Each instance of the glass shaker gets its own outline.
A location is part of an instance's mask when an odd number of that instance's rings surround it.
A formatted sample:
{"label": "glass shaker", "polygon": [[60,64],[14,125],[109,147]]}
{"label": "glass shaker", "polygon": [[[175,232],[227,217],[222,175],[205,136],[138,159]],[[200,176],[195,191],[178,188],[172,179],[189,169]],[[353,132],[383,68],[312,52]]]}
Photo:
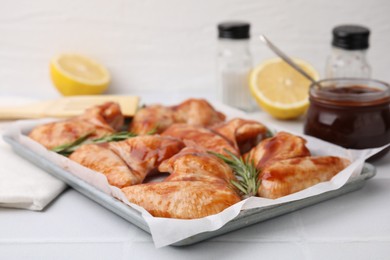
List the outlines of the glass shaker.
{"label": "glass shaker", "polygon": [[248,77],[253,65],[252,58],[249,47],[250,31],[250,24],[246,22],[225,22],[218,24],[218,38],[219,38],[217,62],[217,73],[218,81],[217,94],[219,101],[225,104],[248,112],[253,111],[257,108],[257,106],[249,91]]}
{"label": "glass shaker", "polygon": [[334,28],[333,31],[332,52],[327,61],[326,70],[326,78],[370,78],[371,74],[371,68],[367,61],[366,55],[369,45],[369,36],[370,32],[368,28],[357,25],[342,25]]}

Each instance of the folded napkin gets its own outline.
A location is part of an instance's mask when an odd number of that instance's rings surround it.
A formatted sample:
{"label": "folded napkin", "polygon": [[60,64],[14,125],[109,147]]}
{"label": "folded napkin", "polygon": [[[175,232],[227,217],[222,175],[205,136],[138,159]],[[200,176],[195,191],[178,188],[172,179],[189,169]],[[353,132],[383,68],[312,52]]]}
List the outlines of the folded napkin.
{"label": "folded napkin", "polygon": [[[42,210],[66,188],[66,184],[52,176],[36,166],[15,154],[9,146],[1,138],[0,143],[0,207],[22,208],[32,210]],[[8,105],[9,102],[16,103],[21,103],[19,99],[12,98],[0,98],[0,105]],[[0,134],[2,137],[2,130],[9,122],[0,121]]]}

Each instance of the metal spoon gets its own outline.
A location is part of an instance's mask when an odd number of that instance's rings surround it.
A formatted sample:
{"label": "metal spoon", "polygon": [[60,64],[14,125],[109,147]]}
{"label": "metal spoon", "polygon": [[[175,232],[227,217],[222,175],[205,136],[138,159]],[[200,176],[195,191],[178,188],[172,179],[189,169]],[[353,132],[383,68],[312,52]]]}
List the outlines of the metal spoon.
{"label": "metal spoon", "polygon": [[285,54],[271,42],[263,35],[260,35],[259,37],[261,41],[267,45],[271,50],[288,64],[302,75],[309,80],[315,85],[319,87],[321,87],[321,85],[313,78],[308,74],[298,65],[289,57]]}

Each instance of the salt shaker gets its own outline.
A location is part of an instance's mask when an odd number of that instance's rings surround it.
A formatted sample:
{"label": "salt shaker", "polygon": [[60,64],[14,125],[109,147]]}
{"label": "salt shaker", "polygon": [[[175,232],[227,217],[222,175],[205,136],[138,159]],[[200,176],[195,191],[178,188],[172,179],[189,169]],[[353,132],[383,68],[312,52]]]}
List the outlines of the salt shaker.
{"label": "salt shaker", "polygon": [[367,60],[366,55],[369,45],[369,36],[370,32],[368,28],[356,25],[342,25],[334,28],[333,31],[332,52],[327,61],[326,70],[326,78],[370,78],[371,74],[371,68]]}
{"label": "salt shaker", "polygon": [[219,100],[223,103],[236,108],[249,112],[255,110],[257,107],[249,91],[248,77],[253,65],[252,58],[249,46],[250,32],[250,24],[246,22],[225,22],[218,24],[218,39],[217,72],[218,81],[217,94]]}

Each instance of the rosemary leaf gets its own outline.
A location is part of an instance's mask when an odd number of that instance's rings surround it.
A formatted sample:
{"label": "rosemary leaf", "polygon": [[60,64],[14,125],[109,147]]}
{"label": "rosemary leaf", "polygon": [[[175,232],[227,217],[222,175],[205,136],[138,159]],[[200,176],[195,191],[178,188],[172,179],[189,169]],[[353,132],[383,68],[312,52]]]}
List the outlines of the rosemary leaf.
{"label": "rosemary leaf", "polygon": [[137,135],[131,132],[123,131],[124,132],[120,132],[114,133],[110,135],[104,136],[100,138],[94,139],[91,140],[91,143],[100,143],[111,142],[115,142],[125,140],[129,138],[134,137]]}
{"label": "rosemary leaf", "polygon": [[145,134],[149,135],[153,135],[156,134],[158,129],[158,125],[157,125],[154,127]]}
{"label": "rosemary leaf", "polygon": [[245,198],[256,195],[261,182],[262,181],[258,178],[260,171],[256,168],[254,163],[247,160],[244,161],[243,159],[238,157],[231,152],[227,150],[224,151],[230,156],[228,157],[221,154],[209,151],[211,152],[208,153],[212,154],[221,159],[231,167],[236,176],[238,181],[231,180],[232,185],[233,185],[240,191],[243,198]]}
{"label": "rosemary leaf", "polygon": [[267,131],[265,137],[265,138],[269,138],[273,137],[276,133],[276,132],[271,130],[268,128],[267,127]]}
{"label": "rosemary leaf", "polygon": [[244,186],[242,185],[238,182],[234,180],[231,180],[231,183],[236,187],[244,194],[246,193],[246,188],[244,184]]}
{"label": "rosemary leaf", "polygon": [[75,140],[75,141],[68,144],[64,144],[59,146],[54,147],[52,150],[53,151],[60,154],[67,156],[72,152],[71,150],[75,147],[77,147],[85,142],[92,133],[93,132],[86,134]]}
{"label": "rosemary leaf", "polygon": [[100,138],[92,139],[88,139],[92,133],[89,133],[83,136],[71,143],[58,146],[51,150],[65,156],[69,156],[72,153],[78,148],[82,145],[87,144],[95,143],[115,142],[125,140],[129,138],[137,136],[136,135],[136,134],[129,132],[124,131],[122,132],[114,133]]}

